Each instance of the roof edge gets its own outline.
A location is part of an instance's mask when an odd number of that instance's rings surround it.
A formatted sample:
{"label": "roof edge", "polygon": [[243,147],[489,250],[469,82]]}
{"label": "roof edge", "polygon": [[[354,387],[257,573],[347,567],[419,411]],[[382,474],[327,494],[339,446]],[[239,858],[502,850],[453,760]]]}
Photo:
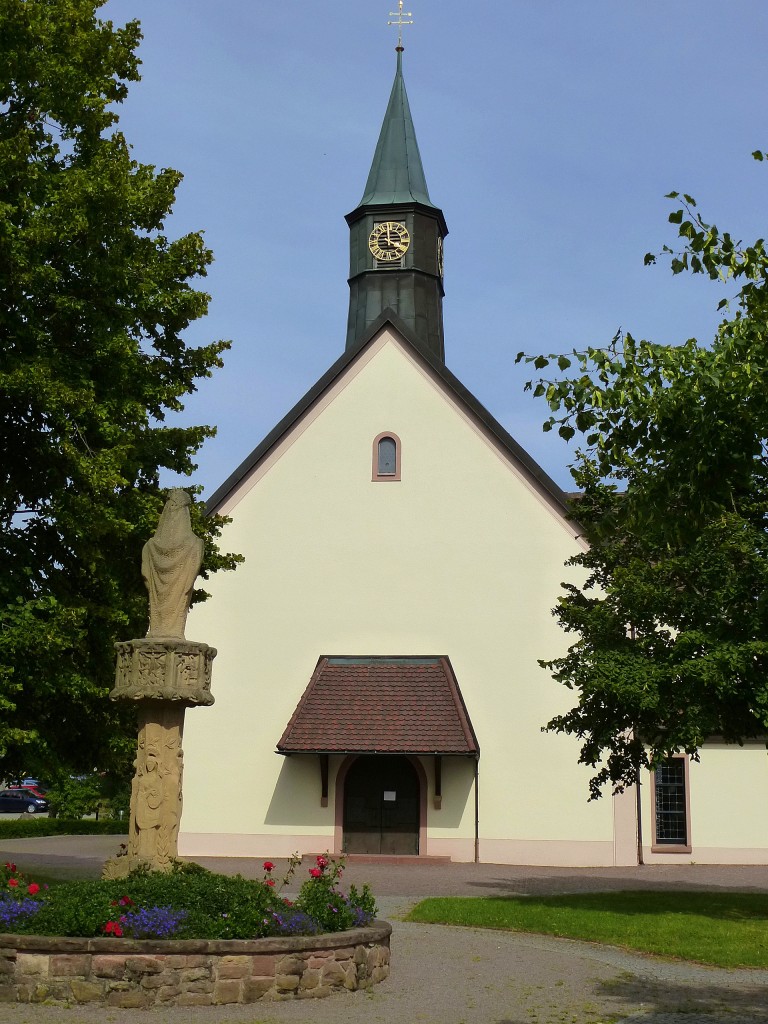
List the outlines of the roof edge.
{"label": "roof edge", "polygon": [[506,449],[549,496],[562,515],[578,527],[578,522],[572,514],[570,498],[482,404],[447,367],[410,329],[392,309],[386,308],[371,324],[354,345],[343,353],[216,490],[206,502],[206,514],[213,514],[233,490],[347,368],[364,348],[388,325],[400,335],[446,386],[477,418],[502,447]]}

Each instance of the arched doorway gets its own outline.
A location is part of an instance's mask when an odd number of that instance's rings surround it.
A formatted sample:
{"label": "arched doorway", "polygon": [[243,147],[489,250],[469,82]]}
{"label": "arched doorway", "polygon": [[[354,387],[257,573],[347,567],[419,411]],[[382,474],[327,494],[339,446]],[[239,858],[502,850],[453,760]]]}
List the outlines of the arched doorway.
{"label": "arched doorway", "polygon": [[343,852],[357,854],[419,855],[420,801],[420,784],[416,770],[407,757],[386,755],[363,755],[356,759],[347,772],[344,784],[343,839]]}

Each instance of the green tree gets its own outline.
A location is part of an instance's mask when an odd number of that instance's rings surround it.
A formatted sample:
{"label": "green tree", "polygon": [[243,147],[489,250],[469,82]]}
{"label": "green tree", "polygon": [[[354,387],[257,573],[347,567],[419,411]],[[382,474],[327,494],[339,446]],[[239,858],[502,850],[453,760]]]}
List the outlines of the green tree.
{"label": "green tree", "polygon": [[663,248],[674,273],[705,274],[714,281],[738,283],[738,294],[719,305],[725,316],[709,346],[692,339],[677,347],[639,341],[619,333],[608,347],[550,356],[520,356],[540,371],[557,365],[557,377],[540,377],[526,386],[547,400],[551,413],[543,428],[579,442],[571,472],[582,494],[572,508],[590,548],[570,561],[584,572],[583,585],[566,585],[554,613],[563,629],[576,637],[565,656],[540,663],[579,696],[577,706],[548,722],[547,729],[575,735],[581,742],[580,761],[596,769],[590,784],[592,798],[609,782],[616,790],[636,780],[640,770],[682,750],[694,756],[708,737],[719,736],[733,743],[768,735],[768,261],[762,238],[746,247],[702,219],[692,197],[669,194],[677,207],[668,219],[679,229],[679,249]]}
{"label": "green tree", "polygon": [[[89,770],[125,762],[133,728],[129,717],[106,698],[114,670],[113,642],[146,632],[147,605],[139,570],[140,548],[155,527],[163,501],[158,472],[192,473],[194,453],[213,430],[207,426],[173,427],[164,421],[220,362],[226,341],[192,349],[183,340],[184,328],[207,312],[208,296],[190,285],[213,259],[197,232],[171,241],[163,231],[182,175],[136,162],[117,125],[115,106],[127,96],[127,83],[138,80],[139,23],[117,28],[97,16],[105,0],[0,0],[0,445],[3,451],[0,485],[0,777],[26,771]],[[193,506],[194,527],[206,540],[205,572],[234,565],[235,558],[220,553],[215,542],[222,520],[208,520]]]}

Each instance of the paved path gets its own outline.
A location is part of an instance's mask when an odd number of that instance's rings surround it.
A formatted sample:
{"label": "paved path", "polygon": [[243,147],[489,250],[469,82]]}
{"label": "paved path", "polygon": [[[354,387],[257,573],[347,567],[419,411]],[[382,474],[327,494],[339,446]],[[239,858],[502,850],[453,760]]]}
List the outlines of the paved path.
{"label": "paved path", "polygon": [[[390,865],[353,863],[346,869],[345,882],[370,882],[380,904],[381,916],[393,921],[393,975],[370,992],[343,994],[322,1000],[189,1009],[112,1010],[0,1004],[0,1024],[167,1024],[433,1024],[612,1024],[617,1021],[652,1024],[768,1024],[768,971],[721,970],[633,955],[613,948],[541,936],[411,924],[398,919],[423,895],[577,891],[628,888],[709,888],[768,891],[768,869],[756,867],[659,866],[624,869],[556,869],[482,865]],[[97,875],[100,862],[115,851],[119,837],[53,837],[43,840],[0,841],[0,860],[13,859],[31,874],[51,868],[77,876]],[[260,877],[261,862],[206,860],[206,867]]]}

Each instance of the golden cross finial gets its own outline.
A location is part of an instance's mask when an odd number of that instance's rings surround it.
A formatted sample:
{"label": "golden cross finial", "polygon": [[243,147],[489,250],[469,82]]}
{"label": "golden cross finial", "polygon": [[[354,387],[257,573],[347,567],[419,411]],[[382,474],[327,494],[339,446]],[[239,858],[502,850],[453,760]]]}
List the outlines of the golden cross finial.
{"label": "golden cross finial", "polygon": [[412,13],[403,11],[403,0],[398,0],[398,12],[390,12],[390,18],[397,18],[397,21],[389,21],[388,25],[398,25],[398,44],[397,48],[400,52],[403,49],[402,44],[402,26],[413,24]]}

